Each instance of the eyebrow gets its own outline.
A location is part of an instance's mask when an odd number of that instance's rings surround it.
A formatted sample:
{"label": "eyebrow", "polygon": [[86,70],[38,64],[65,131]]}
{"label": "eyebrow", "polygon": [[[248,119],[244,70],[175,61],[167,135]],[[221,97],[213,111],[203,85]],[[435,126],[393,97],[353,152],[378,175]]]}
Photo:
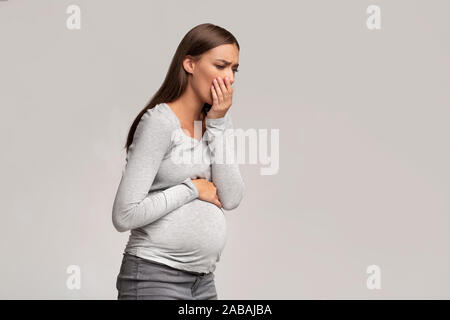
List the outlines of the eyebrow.
{"label": "eyebrow", "polygon": [[[223,59],[216,59],[217,61],[221,61],[227,65],[229,65],[232,63],[228,61]],[[239,63],[238,63],[233,66],[237,67],[239,66]]]}

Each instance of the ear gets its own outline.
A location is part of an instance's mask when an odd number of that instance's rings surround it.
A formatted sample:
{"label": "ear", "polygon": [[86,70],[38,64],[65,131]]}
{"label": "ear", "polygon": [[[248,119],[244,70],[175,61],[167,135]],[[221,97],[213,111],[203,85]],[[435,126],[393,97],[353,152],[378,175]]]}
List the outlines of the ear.
{"label": "ear", "polygon": [[188,55],[184,58],[183,62],[183,66],[186,72],[192,74],[194,70],[195,66],[195,62],[192,56]]}

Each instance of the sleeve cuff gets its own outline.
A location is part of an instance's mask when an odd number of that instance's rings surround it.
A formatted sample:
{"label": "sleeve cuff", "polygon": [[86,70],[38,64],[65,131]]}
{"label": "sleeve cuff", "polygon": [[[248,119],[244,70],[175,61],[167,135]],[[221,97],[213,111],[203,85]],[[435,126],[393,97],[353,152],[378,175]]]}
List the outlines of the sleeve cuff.
{"label": "sleeve cuff", "polygon": [[225,128],[225,126],[227,119],[227,113],[224,117],[218,118],[207,118],[205,119],[205,123],[206,127],[223,128]]}
{"label": "sleeve cuff", "polygon": [[189,187],[191,190],[193,194],[194,198],[198,198],[199,194],[198,191],[191,178],[186,178],[182,183]]}

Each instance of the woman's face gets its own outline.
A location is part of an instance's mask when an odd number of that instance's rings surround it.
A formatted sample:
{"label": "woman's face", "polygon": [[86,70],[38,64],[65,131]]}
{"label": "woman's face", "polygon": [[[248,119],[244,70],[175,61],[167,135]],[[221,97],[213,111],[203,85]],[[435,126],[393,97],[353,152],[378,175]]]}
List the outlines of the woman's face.
{"label": "woman's face", "polygon": [[214,48],[204,53],[198,61],[192,61],[191,70],[191,85],[193,89],[202,100],[202,101],[212,105],[212,99],[211,88],[214,78],[221,77],[225,83],[225,76],[230,79],[231,84],[233,84],[235,80],[235,73],[238,68],[239,62],[239,50],[235,44],[226,44]]}

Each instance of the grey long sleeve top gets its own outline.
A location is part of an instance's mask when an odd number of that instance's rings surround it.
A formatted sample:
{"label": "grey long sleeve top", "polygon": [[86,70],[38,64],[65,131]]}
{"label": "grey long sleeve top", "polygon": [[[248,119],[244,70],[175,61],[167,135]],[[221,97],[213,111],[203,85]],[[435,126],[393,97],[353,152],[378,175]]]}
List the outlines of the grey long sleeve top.
{"label": "grey long sleeve top", "polygon": [[[229,143],[233,136],[233,125],[230,111],[223,118],[205,119],[206,131],[200,141],[185,134],[176,115],[166,103],[161,103],[148,110],[142,117],[137,127],[126,158],[126,163],[113,205],[112,216],[113,225],[120,232],[131,231],[125,252],[183,270],[208,273],[214,271],[226,242],[226,223],[223,210],[232,210],[239,205],[244,195],[244,184],[235,155],[234,143]],[[210,202],[198,199],[198,191],[191,180],[203,177],[215,184],[223,209]]]}

